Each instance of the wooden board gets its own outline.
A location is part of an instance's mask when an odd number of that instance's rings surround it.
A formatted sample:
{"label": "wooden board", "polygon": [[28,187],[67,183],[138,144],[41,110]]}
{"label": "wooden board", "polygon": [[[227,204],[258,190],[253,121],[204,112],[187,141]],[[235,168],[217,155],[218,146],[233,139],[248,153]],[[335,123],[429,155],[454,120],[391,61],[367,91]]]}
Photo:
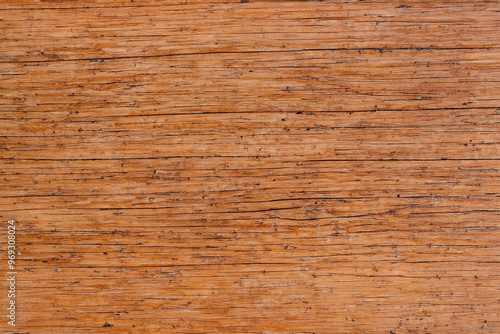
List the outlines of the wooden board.
{"label": "wooden board", "polygon": [[319,333],[500,333],[500,228],[500,5],[498,1],[232,1],[74,0],[47,1],[5,0],[0,3],[0,217],[2,221],[1,277],[8,278],[8,220],[15,220],[16,328],[8,324],[9,281],[1,279],[1,333]]}

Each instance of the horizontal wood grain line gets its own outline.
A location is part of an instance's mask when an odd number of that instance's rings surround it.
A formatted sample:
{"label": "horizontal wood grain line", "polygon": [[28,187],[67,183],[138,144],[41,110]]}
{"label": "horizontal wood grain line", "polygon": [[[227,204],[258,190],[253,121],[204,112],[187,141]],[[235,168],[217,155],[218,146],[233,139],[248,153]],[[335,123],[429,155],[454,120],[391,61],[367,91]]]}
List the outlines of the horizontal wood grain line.
{"label": "horizontal wood grain line", "polygon": [[[334,52],[335,51],[375,51],[380,53],[400,50],[427,51],[476,50],[487,50],[491,51],[500,50],[500,47],[494,46],[483,47],[481,46],[474,46],[464,47],[460,46],[454,47],[432,47],[387,47],[383,48],[371,47],[343,48],[300,48],[281,50],[249,50],[227,51],[188,52],[184,53],[157,54],[153,55],[134,55],[103,57],[75,58],[65,58],[38,60],[0,60],[0,64],[18,64],[41,63],[64,62],[75,62],[84,61],[95,62],[99,61],[137,59],[157,58],[186,56],[195,56],[225,54],[245,54],[268,53],[285,53],[289,52],[298,53],[303,52],[326,51]],[[322,0],[299,0],[302,1],[324,1]]]}
{"label": "horizontal wood grain line", "polygon": [[[77,9],[81,8],[85,9],[90,8],[115,8],[130,7],[134,8],[139,7],[159,7],[163,8],[169,6],[174,6],[190,4],[199,6],[208,4],[229,5],[239,5],[245,3],[240,0],[193,0],[188,3],[180,0],[159,4],[153,0],[143,1],[139,2],[115,0],[97,1],[97,5],[88,5],[87,1],[78,0],[76,1],[65,1],[61,0],[56,2],[42,1],[36,7],[32,7],[34,2],[25,0],[5,0],[4,5],[12,5],[12,7],[3,7],[7,10],[12,9],[27,9],[25,10],[38,9],[42,10],[51,9]],[[408,4],[400,5],[391,1],[383,0],[375,0],[365,2],[365,5],[371,5],[375,4],[390,5],[395,9],[410,9],[416,7],[418,8],[426,4],[421,1],[409,1]],[[476,1],[470,0],[446,0],[439,3],[443,5],[453,5],[458,4],[462,5],[491,4],[493,1],[485,0]],[[353,3],[350,1],[343,0],[334,2],[337,4],[348,5]],[[61,7],[61,4],[76,4],[76,6]],[[254,1],[251,2],[266,2],[266,0]],[[24,7],[13,7],[14,4]],[[78,6],[82,4],[87,4],[86,6]],[[329,0],[322,0],[327,2]]]}
{"label": "horizontal wood grain line", "polygon": [[[499,197],[500,193],[496,194],[467,196],[459,195],[400,195],[400,194],[389,196],[359,196],[337,197],[295,197],[274,199],[262,200],[247,200],[243,198],[237,201],[227,201],[224,203],[231,204],[239,203],[244,204],[251,204],[277,202],[288,201],[303,201],[326,200],[338,201],[347,200],[372,199],[392,199],[395,197],[399,198],[414,199],[471,199],[487,200],[493,197]],[[93,193],[65,194],[61,193],[43,194],[4,195],[0,197],[1,198],[15,198],[60,197],[71,197],[75,198],[82,197],[106,197],[111,196],[115,198],[117,197],[144,196],[144,192],[138,192],[136,193],[130,192],[126,194],[120,193],[101,193],[97,194]],[[148,192],[147,196],[156,195],[163,195],[163,192]],[[181,201],[186,200],[185,198],[176,198],[176,201]]]}
{"label": "horizontal wood grain line", "polygon": [[[342,114],[365,113],[388,112],[399,112],[403,114],[406,112],[431,111],[492,110],[499,111],[498,113],[489,114],[489,116],[500,116],[500,112],[500,107],[495,104],[490,106],[466,107],[435,107],[437,108],[424,107],[417,109],[404,108],[398,109],[387,109],[377,108],[361,110],[323,110],[305,111],[304,109],[296,110],[247,110],[243,111],[239,110],[217,111],[217,110],[193,112],[175,112],[128,114],[101,115],[83,116],[70,115],[65,121],[69,124],[74,123],[93,123],[105,121],[110,119],[125,118],[155,117],[170,116],[208,115],[249,115],[296,114],[308,116],[313,116],[316,114]],[[18,110],[0,110],[0,115],[4,113],[13,115],[10,117],[0,117],[0,120],[6,121],[13,120],[27,121],[34,120],[48,120],[53,114],[60,113],[60,111],[32,110],[23,110],[21,118]],[[0,134],[0,138],[16,137],[10,135]],[[333,128],[357,128],[346,126],[338,126]],[[493,121],[488,124],[498,124],[498,122]],[[420,126],[400,126],[407,128]],[[454,125],[442,124],[443,127]],[[119,130],[106,130],[110,132]],[[199,106],[203,108],[208,106]],[[34,114],[39,117],[33,117]],[[369,125],[364,126],[369,128]]]}
{"label": "horizontal wood grain line", "polygon": [[[178,159],[179,158],[183,159],[200,158],[204,159],[209,158],[268,158],[268,155],[231,156],[212,155],[205,156],[170,156],[148,157],[127,157],[105,158],[70,158],[66,159],[62,158],[19,158],[15,157],[9,158],[1,158],[2,160],[15,161],[105,161],[138,160]],[[498,161],[500,158],[405,158],[401,159],[395,158],[381,158],[379,159],[305,159],[304,162],[325,162],[329,161],[334,162],[391,162],[420,161],[424,162],[441,161]],[[293,157],[299,158],[302,157],[298,155],[284,156],[277,156],[273,155],[272,157],[289,158]]]}
{"label": "horizontal wood grain line", "polygon": [[165,5],[131,5],[133,6],[127,5],[116,6],[110,5],[105,6],[81,6],[59,7],[4,7],[0,7],[0,11],[16,11],[47,10],[70,10],[75,9],[73,10],[90,9],[106,9],[129,8],[133,8],[160,7],[164,9]]}
{"label": "horizontal wood grain line", "polygon": [[[112,138],[117,136],[130,135],[138,135],[137,130],[109,130],[100,129],[96,130],[83,130],[79,133],[71,134],[59,134],[37,135],[8,135],[0,136],[0,138],[76,138],[74,137],[82,139],[82,144],[85,143],[84,139],[88,138],[88,133],[99,133],[101,139]],[[397,130],[414,129],[428,129],[422,133],[431,133],[436,131],[436,129],[430,129],[426,126],[422,125],[423,126],[357,126],[349,127],[351,126],[327,127],[329,128],[312,126],[307,129],[314,130],[331,130],[350,129],[354,130],[383,129],[393,129]],[[464,129],[464,126],[455,125],[447,127],[445,126],[439,128],[439,131],[443,133],[463,133],[465,134],[477,132],[482,134],[493,133],[497,134],[498,130]],[[180,134],[163,134],[154,137],[152,140],[167,139],[170,137],[180,137],[184,135]],[[471,145],[477,146],[486,145],[495,145],[500,144],[500,142],[477,142]],[[214,136],[214,132],[209,133],[197,133],[197,137]],[[309,134],[296,134],[293,136],[312,136]],[[7,151],[15,151],[18,149],[10,148],[3,148]],[[263,134],[260,136],[273,136],[273,134]],[[217,145],[214,143],[205,143],[205,145]],[[405,143],[398,142],[393,145],[400,145]],[[489,123],[492,125],[498,124],[496,122]],[[35,145],[32,151],[36,150]],[[227,132],[221,131],[222,134]]]}

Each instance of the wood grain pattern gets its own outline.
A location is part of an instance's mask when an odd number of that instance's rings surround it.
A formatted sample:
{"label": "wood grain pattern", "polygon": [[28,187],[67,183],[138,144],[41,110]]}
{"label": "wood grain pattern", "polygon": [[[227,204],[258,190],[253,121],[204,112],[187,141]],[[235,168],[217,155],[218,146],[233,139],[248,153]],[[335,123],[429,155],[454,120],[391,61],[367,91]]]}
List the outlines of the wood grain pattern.
{"label": "wood grain pattern", "polygon": [[[500,79],[500,4],[496,1],[206,1],[101,0],[49,1],[5,0],[0,3],[0,216],[5,225],[10,218],[18,222],[17,326],[13,331],[2,312],[1,333],[390,333],[500,333],[500,230]],[[6,273],[6,233],[2,237],[1,265]],[[0,303],[5,310],[8,286],[3,279]]]}

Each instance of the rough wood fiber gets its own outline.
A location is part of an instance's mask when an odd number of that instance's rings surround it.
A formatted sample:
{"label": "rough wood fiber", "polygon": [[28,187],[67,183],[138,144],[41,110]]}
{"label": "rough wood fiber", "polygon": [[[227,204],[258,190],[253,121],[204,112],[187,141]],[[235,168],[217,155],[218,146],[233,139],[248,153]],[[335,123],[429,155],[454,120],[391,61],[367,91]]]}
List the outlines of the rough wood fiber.
{"label": "rough wood fiber", "polygon": [[[39,1],[9,0],[0,2],[0,172],[2,181],[0,200],[2,227],[12,218],[18,222],[17,328],[10,328],[2,312],[1,333],[399,333],[500,333],[499,249],[500,195],[500,4],[496,1],[164,1]],[[0,309],[7,305],[7,283],[2,279]],[[2,270],[6,271],[6,231],[2,236]]]}

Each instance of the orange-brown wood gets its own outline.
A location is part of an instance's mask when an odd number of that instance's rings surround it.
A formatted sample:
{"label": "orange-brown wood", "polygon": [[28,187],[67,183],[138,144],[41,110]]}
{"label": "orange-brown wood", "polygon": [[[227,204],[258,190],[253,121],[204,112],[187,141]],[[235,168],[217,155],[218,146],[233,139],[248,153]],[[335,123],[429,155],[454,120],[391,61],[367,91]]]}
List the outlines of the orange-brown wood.
{"label": "orange-brown wood", "polygon": [[305,333],[500,333],[500,201],[500,4],[496,1],[206,1],[101,0],[51,1],[6,0],[0,2],[0,218],[2,222],[1,276],[7,278],[7,221],[16,220],[16,328],[8,325],[8,280],[0,284],[0,333]]}

